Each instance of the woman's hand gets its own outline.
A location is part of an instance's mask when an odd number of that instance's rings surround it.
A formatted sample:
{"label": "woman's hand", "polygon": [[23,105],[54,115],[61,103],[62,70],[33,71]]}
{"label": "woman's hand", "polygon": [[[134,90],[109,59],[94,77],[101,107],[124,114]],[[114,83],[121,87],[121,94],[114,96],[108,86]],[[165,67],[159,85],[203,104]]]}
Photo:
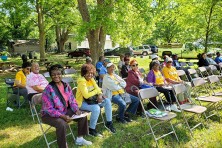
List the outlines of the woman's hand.
{"label": "woman's hand", "polygon": [[81,113],[80,109],[79,111],[78,109],[75,113],[76,115],[80,115]]}
{"label": "woman's hand", "polygon": [[65,115],[61,115],[60,118],[61,118],[68,123],[72,121],[72,120],[69,116]]}
{"label": "woman's hand", "polygon": [[102,94],[99,94],[97,98],[98,103],[101,103],[103,101],[103,97]]}

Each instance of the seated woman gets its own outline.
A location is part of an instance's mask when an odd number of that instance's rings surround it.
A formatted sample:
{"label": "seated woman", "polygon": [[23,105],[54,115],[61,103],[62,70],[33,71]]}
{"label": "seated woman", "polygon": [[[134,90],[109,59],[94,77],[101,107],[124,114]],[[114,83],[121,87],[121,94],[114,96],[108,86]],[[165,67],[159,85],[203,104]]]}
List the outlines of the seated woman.
{"label": "seated woman", "polygon": [[[143,84],[148,84],[145,80],[144,82],[141,72],[139,70],[138,66],[138,62],[134,59],[130,61],[130,65],[131,69],[132,70],[128,71],[128,76],[126,82],[126,92],[134,96],[137,96],[138,97],[139,90]],[[140,115],[142,115],[142,107],[140,103],[137,110],[137,113]],[[151,100],[155,105],[156,103],[155,98],[151,98]],[[150,104],[147,105],[148,108],[151,108],[154,107]]]}
{"label": "seated woman", "polygon": [[177,109],[176,100],[175,96],[172,90],[164,88],[164,86],[167,86],[168,85],[167,82],[165,82],[164,78],[161,73],[159,69],[160,69],[160,65],[159,61],[154,61],[156,60],[152,61],[150,67],[151,65],[151,69],[147,76],[147,80],[148,82],[153,84],[159,92],[164,93],[164,97],[165,96],[167,100],[170,105],[166,109],[170,111],[180,112],[181,111]]}
{"label": "seated woman", "polygon": [[[126,87],[126,83],[122,78],[115,74],[114,73],[115,67],[113,63],[109,63],[106,67],[107,67],[107,72],[108,72],[104,77],[102,87],[104,91],[105,96],[106,96],[111,99],[112,102],[118,105],[118,112],[117,121],[124,123],[130,122],[132,121],[130,118],[128,113],[135,114],[137,110],[139,102],[139,98],[132,95],[130,95],[131,103],[128,108],[126,109],[126,105],[125,101],[123,100],[122,95],[124,92],[124,88]],[[126,110],[125,112],[125,108]]]}
{"label": "seated woman", "polygon": [[13,93],[17,93],[15,94],[19,93],[19,95],[24,97],[25,100],[28,100],[28,92],[26,88],[26,76],[30,73],[31,67],[31,63],[29,62],[24,62],[22,65],[22,70],[20,70],[20,71],[16,73],[15,80],[14,84]]}
{"label": "seated woman", "polygon": [[182,94],[181,93],[178,97],[178,101],[179,99],[180,104],[186,103],[187,102],[190,95],[190,93],[191,87],[189,83],[185,83],[185,82],[181,80],[177,72],[175,67],[172,66],[172,58],[167,58],[166,61],[166,65],[162,70],[163,75],[165,78],[168,84],[177,84],[184,83],[187,89],[186,93]]}
{"label": "seated woman", "polygon": [[91,113],[89,129],[89,134],[93,136],[103,136],[98,133],[97,134],[96,127],[97,121],[99,117],[100,113],[100,107],[104,106],[105,110],[106,118],[107,119],[106,128],[110,130],[113,133],[117,132],[113,126],[112,119],[112,107],[110,99],[106,98],[102,95],[101,89],[98,86],[93,78],[96,72],[96,71],[95,67],[91,64],[84,64],[81,69],[81,75],[82,77],[77,80],[77,86],[78,84],[76,96],[77,102],[81,110],[84,110],[92,112]]}
{"label": "seated woman", "polygon": [[[72,91],[71,87],[66,83],[62,81],[62,69],[60,65],[52,65],[49,70],[49,73],[52,80],[46,87],[42,94],[42,120],[43,122],[56,128],[56,131],[57,141],[59,148],[63,148],[67,147],[66,142],[66,135],[67,123],[71,122],[70,116],[74,114],[80,115],[81,113],[79,109],[73,94]],[[88,134],[88,126],[87,117],[83,117],[76,120],[78,123],[78,136],[76,140],[76,144],[79,145],[90,145],[93,143],[89,141],[88,141],[83,138],[83,136]]]}

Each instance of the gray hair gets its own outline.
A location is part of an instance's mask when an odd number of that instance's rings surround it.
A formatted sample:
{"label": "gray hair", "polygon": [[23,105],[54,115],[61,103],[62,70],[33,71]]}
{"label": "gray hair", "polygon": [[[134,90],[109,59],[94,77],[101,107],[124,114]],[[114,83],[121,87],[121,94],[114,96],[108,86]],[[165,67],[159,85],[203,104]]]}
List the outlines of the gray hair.
{"label": "gray hair", "polygon": [[156,64],[160,65],[160,62],[157,60],[153,60],[150,65],[150,69],[152,69]]}

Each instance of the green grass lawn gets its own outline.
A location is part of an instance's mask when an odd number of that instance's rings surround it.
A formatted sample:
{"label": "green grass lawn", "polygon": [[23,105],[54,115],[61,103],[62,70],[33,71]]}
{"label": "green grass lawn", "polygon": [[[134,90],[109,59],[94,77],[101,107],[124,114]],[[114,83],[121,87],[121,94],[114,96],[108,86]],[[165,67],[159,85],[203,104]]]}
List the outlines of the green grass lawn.
{"label": "green grass lawn", "polygon": [[[0,74],[0,93],[0,147],[3,148],[23,147],[26,148],[40,148],[47,147],[43,138],[39,141],[39,139],[41,136],[41,132],[36,120],[35,123],[32,119],[30,111],[28,104],[27,104],[20,109],[13,108],[14,112],[6,111],[6,86],[4,82],[4,78],[9,77],[14,77],[16,72],[5,72]],[[144,119],[140,117],[133,117],[134,121],[131,123],[124,125],[117,123],[114,118],[114,125],[117,130],[117,134],[111,134],[105,129],[103,125],[98,125],[97,130],[103,134],[104,138],[96,138],[88,136],[85,138],[93,142],[92,147],[96,148],[101,147],[108,148],[112,147],[113,148],[125,147],[136,148],[138,147],[143,148],[155,147],[155,141],[151,135],[147,135],[149,128]],[[222,147],[222,125],[217,117],[210,119],[209,122],[204,122],[206,128],[200,127],[194,130],[194,137],[191,136],[186,127],[184,123],[178,124],[176,123],[183,121],[181,116],[182,115],[178,114],[177,118],[173,120],[174,125],[176,125],[175,129],[178,136],[180,142],[178,143],[173,135],[160,140],[159,141],[159,146],[165,148],[176,147],[185,147],[183,148],[192,147],[218,147],[218,148]],[[74,60],[66,58],[64,55],[54,56],[49,55],[49,61],[54,61],[54,63],[64,63],[65,60],[70,60],[69,64],[78,70],[80,70],[81,62],[75,64]],[[138,62],[140,67],[143,67],[148,73],[148,67],[150,60],[148,57],[141,58],[137,57]],[[76,147],[70,136],[68,138],[68,143],[69,147]],[[55,138],[55,130],[51,130],[49,134],[49,138]],[[21,64],[21,60],[18,58],[16,59],[9,59],[16,63]],[[77,131],[76,128],[76,123],[73,123],[72,125],[75,135]],[[43,66],[41,66],[41,71],[43,72],[47,69]],[[166,129],[162,129],[157,132],[163,133]],[[196,121],[197,118],[192,119],[192,123]],[[52,147],[57,147],[57,145],[53,143]],[[222,113],[220,110],[220,116]],[[114,112],[116,109],[114,107]]]}

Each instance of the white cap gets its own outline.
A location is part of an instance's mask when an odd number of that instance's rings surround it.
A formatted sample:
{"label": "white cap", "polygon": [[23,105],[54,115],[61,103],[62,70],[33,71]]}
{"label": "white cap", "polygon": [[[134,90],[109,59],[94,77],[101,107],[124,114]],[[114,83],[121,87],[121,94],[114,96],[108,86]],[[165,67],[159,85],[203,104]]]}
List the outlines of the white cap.
{"label": "white cap", "polygon": [[171,59],[173,58],[167,57],[165,61],[166,61],[166,63],[174,61]]}
{"label": "white cap", "polygon": [[110,68],[109,67],[115,64],[112,63],[108,63],[106,66],[106,68]]}
{"label": "white cap", "polygon": [[151,55],[151,58],[152,60],[159,57],[160,56],[158,56],[154,54],[155,55]]}

